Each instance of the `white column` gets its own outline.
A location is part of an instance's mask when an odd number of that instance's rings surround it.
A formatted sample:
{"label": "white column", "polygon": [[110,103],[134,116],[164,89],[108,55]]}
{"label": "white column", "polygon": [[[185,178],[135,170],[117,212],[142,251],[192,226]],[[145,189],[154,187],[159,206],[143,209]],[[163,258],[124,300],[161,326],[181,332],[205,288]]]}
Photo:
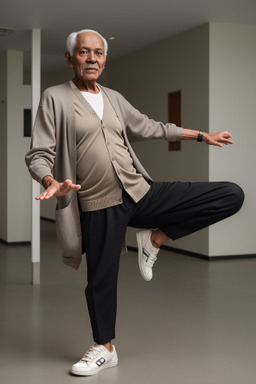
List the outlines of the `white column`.
{"label": "white column", "polygon": [[[32,285],[40,285],[40,202],[35,200],[35,197],[40,194],[40,184],[33,180],[32,181],[32,245],[31,249],[32,265]],[[32,99],[32,125],[34,122],[40,98],[40,94],[41,60],[41,31],[38,29],[33,29],[32,32]]]}

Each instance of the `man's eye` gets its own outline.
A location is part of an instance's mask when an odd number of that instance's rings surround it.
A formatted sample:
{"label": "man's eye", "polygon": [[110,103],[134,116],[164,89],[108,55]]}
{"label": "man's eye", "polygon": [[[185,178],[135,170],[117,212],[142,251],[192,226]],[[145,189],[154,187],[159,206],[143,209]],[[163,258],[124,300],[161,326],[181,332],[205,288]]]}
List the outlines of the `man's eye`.
{"label": "man's eye", "polygon": [[95,53],[99,56],[100,56],[104,53],[100,52]]}

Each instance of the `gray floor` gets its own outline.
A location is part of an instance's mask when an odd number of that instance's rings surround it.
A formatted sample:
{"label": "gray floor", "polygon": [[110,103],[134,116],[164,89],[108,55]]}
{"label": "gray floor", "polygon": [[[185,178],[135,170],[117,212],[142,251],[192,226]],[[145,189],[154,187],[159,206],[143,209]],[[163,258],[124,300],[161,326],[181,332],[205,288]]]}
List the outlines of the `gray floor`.
{"label": "gray floor", "polygon": [[145,384],[254,384],[256,380],[256,260],[244,260],[213,262],[208,262],[163,251],[154,269],[154,280],[148,284],[140,277],[137,265],[136,254],[131,252],[122,256],[121,260],[119,284],[119,301],[116,345],[119,357],[120,366],[102,372],[96,376],[88,378],[70,376],[69,371],[72,364],[78,360],[92,343],[90,327],[84,297],[86,269],[84,262],[79,272],[62,265],[56,243],[54,226],[52,223],[42,222],[42,244],[41,287],[33,287],[30,283],[30,247],[6,247],[0,244],[0,383],[5,384],[69,384],[78,383]]}

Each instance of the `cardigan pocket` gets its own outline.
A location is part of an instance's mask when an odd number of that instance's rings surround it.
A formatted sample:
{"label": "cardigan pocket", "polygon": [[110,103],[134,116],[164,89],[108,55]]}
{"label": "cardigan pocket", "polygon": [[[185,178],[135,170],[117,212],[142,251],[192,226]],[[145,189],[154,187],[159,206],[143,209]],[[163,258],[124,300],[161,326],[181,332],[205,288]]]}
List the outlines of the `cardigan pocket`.
{"label": "cardigan pocket", "polygon": [[71,199],[68,205],[64,208],[60,209],[56,209],[55,213],[56,221],[56,228],[58,241],[63,253],[62,252],[63,262],[66,264],[76,269],[78,269],[81,262],[82,248],[82,239],[81,234],[80,215],[78,205],[78,198],[75,192],[74,195]]}

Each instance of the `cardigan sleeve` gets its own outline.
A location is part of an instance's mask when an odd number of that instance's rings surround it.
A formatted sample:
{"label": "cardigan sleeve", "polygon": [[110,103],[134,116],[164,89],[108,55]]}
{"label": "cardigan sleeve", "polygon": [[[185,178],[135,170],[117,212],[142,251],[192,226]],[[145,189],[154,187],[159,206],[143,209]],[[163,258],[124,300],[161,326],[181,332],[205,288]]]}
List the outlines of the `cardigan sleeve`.
{"label": "cardigan sleeve", "polygon": [[149,118],[144,114],[140,112],[129,103],[119,92],[112,90],[104,88],[107,93],[110,97],[110,101],[115,102],[114,107],[118,108],[116,111],[119,118],[122,123],[125,130],[128,138],[130,142],[141,141],[152,139],[163,139],[169,141],[180,141],[182,138],[183,128],[179,127],[172,123],[165,124],[154,120]]}
{"label": "cardigan sleeve", "polygon": [[56,146],[55,130],[54,103],[47,89],[42,95],[34,124],[30,149],[25,158],[25,162],[32,177],[40,183],[42,183],[43,178],[48,175],[53,176],[52,170],[55,162]]}
{"label": "cardigan sleeve", "polygon": [[130,109],[130,113],[127,122],[127,136],[131,142],[147,140],[152,139],[162,139],[173,142],[178,141],[182,139],[183,128],[179,127],[172,123],[165,124],[154,120],[149,118],[145,115],[139,112],[138,110],[131,106]]}

